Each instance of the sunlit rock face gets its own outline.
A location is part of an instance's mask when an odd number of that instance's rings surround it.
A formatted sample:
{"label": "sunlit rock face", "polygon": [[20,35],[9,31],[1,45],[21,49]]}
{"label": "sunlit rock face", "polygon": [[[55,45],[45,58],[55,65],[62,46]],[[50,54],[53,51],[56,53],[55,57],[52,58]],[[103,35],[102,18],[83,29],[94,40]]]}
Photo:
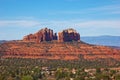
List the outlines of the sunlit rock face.
{"label": "sunlit rock face", "polygon": [[38,32],[34,34],[30,34],[24,37],[23,40],[24,41],[30,41],[37,42],[48,41],[57,40],[57,34],[52,32],[54,31],[53,30],[46,28],[39,30]]}
{"label": "sunlit rock face", "polygon": [[63,42],[76,41],[80,41],[80,34],[76,32],[77,31],[71,28],[69,29],[63,30],[63,31],[58,33],[58,40],[59,42]]}

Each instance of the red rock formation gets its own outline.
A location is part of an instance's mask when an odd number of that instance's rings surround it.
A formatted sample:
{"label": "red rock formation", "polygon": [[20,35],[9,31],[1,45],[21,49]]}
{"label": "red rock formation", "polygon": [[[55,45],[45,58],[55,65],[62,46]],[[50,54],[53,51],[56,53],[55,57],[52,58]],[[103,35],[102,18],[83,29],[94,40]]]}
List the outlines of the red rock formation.
{"label": "red rock formation", "polygon": [[[24,37],[23,40],[24,41],[30,41],[40,43],[38,42],[47,41],[57,40],[57,33],[53,33],[53,30],[46,28],[42,29],[41,30],[34,34],[30,34]],[[80,34],[75,31],[75,30],[71,28],[69,29],[63,30],[63,31],[58,33],[59,39],[58,41],[61,42],[75,41],[80,41]]]}
{"label": "red rock formation", "polygon": [[58,37],[59,37],[58,41],[61,42],[75,41],[80,41],[80,34],[76,32],[77,31],[71,28],[69,29],[63,30],[63,31],[58,33]]}
{"label": "red rock formation", "polygon": [[54,31],[52,30],[47,28],[43,28],[45,29],[42,29],[36,33],[34,34],[30,34],[24,37],[23,40],[24,41],[28,41],[39,42],[37,43],[44,41],[48,41],[57,40],[57,34],[52,32]]}
{"label": "red rock formation", "polygon": [[[52,32],[54,31],[53,30],[45,28],[46,29],[41,29],[41,30],[34,34],[31,34],[24,37],[23,41],[13,41],[4,43],[0,45],[0,57],[6,58],[9,57],[29,58],[37,58],[54,59],[72,60],[79,59],[86,59],[90,60],[103,59],[111,58],[120,61],[120,49],[115,49],[110,47],[102,46],[98,46],[87,44],[81,41],[80,42],[76,42],[80,40],[80,35],[74,29],[70,29],[64,30],[61,32],[59,32],[59,41],[61,42],[57,42],[53,41],[52,43],[44,42],[41,41],[48,41],[57,40],[57,34]],[[74,42],[62,43],[68,41],[76,41]],[[33,42],[41,42],[40,44]]]}
{"label": "red rock formation", "polygon": [[38,44],[39,43],[29,42],[18,41],[14,42],[16,41],[10,41],[12,42],[7,42],[0,45],[0,57],[7,58],[7,57],[14,58],[12,57],[19,58],[17,57],[22,58],[36,58],[53,59],[70,60],[85,59],[89,60],[106,59],[111,59],[109,58],[113,59],[118,60],[120,61],[120,49],[115,49],[110,47],[102,46],[97,46],[88,44],[81,42],[70,42],[66,43],[54,42],[50,43],[46,42],[42,42]]}

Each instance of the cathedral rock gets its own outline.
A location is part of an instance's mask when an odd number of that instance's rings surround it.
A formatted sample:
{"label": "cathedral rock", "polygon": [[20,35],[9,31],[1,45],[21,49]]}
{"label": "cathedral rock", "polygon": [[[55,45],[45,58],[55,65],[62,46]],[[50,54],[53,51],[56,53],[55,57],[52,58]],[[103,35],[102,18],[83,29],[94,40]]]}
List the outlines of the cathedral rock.
{"label": "cathedral rock", "polygon": [[63,31],[58,33],[58,35],[57,37],[57,33],[53,33],[53,30],[47,28],[43,28],[45,29],[42,29],[36,33],[34,34],[30,34],[24,37],[23,40],[24,41],[30,41],[39,43],[40,42],[47,41],[58,40],[58,42],[63,42],[76,41],[80,41],[80,34],[75,31],[77,30],[71,29],[73,28],[63,30]]}
{"label": "cathedral rock", "polygon": [[71,28],[69,29],[63,30],[63,31],[58,33],[58,39],[59,37],[58,41],[60,42],[64,42],[75,41],[80,41],[80,34],[76,32],[77,31]]}
{"label": "cathedral rock", "polygon": [[[111,62],[110,60],[120,61],[120,49],[113,48],[111,47],[103,46],[93,45],[86,43],[82,41],[80,41],[80,34],[76,32],[76,30],[70,28],[62,31],[57,34],[52,32],[54,31],[53,30],[46,28],[39,30],[37,33],[31,34],[28,35],[23,38],[23,41],[20,40],[16,41],[10,41],[0,44],[0,58],[31,58],[36,59],[34,58],[46,59],[50,59],[67,60],[72,60],[85,59],[89,60],[108,59],[109,62]],[[52,41],[54,42],[47,42],[46,41]],[[43,45],[42,42],[45,41]],[[58,38],[57,40],[57,36],[58,34]],[[107,63],[109,64],[108,61]],[[52,40],[56,40],[54,41]],[[111,66],[111,63],[110,64]]]}
{"label": "cathedral rock", "polygon": [[48,41],[57,40],[57,34],[52,32],[54,31],[53,30],[46,28],[39,30],[38,32],[34,34],[30,34],[26,36],[24,36],[23,41],[28,41],[39,42],[37,43],[44,41]]}

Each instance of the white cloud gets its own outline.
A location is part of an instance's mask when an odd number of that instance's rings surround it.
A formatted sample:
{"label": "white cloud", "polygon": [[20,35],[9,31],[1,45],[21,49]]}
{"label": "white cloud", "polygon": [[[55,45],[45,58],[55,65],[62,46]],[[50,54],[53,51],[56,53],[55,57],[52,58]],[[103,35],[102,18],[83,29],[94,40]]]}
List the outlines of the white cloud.
{"label": "white cloud", "polygon": [[0,27],[9,26],[19,26],[23,27],[21,26],[26,27],[33,27],[41,24],[37,21],[29,20],[0,20]]}
{"label": "white cloud", "polygon": [[120,14],[120,11],[114,11],[112,12],[110,13],[112,14]]}
{"label": "white cloud", "polygon": [[74,20],[70,21],[70,20],[68,21],[51,21],[43,22],[45,23],[41,25],[44,26],[46,26],[54,30],[55,31],[59,32],[60,31],[64,29],[70,28],[74,28],[75,29],[79,32],[81,32],[79,33],[83,36],[91,36],[95,35],[93,36],[102,35],[119,35],[120,33],[120,20],[89,20],[85,21],[84,19],[84,21],[80,20]]}
{"label": "white cloud", "polygon": [[92,8],[89,9],[91,10],[119,10],[120,9],[120,5],[106,5],[108,6],[103,6]]}
{"label": "white cloud", "polygon": [[72,11],[74,10],[70,11],[72,10],[59,11],[52,13],[48,13],[54,15],[62,14],[65,15],[63,14],[67,15],[68,14],[72,15],[75,14],[73,15],[84,14],[89,14],[93,13],[94,14],[95,13],[97,15],[96,13],[101,14],[120,14],[120,6],[118,5],[110,5],[106,6],[103,6],[90,8],[86,9],[82,9],[75,11],[76,10]]}
{"label": "white cloud", "polygon": [[[89,27],[87,28],[92,27],[100,28],[98,27],[102,28],[100,27],[106,28],[104,27],[113,28],[120,28],[120,20],[95,20],[83,21],[79,20],[81,21],[77,20],[75,21],[73,20],[71,21],[49,21],[45,23],[44,21],[43,26],[53,26],[57,27],[61,26],[62,28],[62,26],[67,27],[71,27],[69,26],[74,27]],[[42,25],[42,24],[41,23],[41,25]]]}
{"label": "white cloud", "polygon": [[51,21],[42,21],[28,20],[0,20],[0,27],[12,26],[21,27],[35,27],[39,26],[44,27],[58,27],[65,28],[70,27],[77,28],[75,27],[88,28],[92,28],[90,27],[95,28],[119,28],[120,30],[120,20],[85,20],[87,21],[83,20],[85,21],[79,20],[75,20],[61,21],[56,21],[58,20],[54,21],[55,20]]}
{"label": "white cloud", "polygon": [[20,16],[13,18],[16,19],[21,20],[19,19],[24,20],[30,20],[37,19],[33,16]]}
{"label": "white cloud", "polygon": [[120,20],[95,20],[97,21],[92,20],[94,21],[89,21],[77,23],[76,25],[83,27],[102,27],[115,28],[120,28]]}
{"label": "white cloud", "polygon": [[[73,28],[77,30],[82,36],[100,35],[119,35],[120,33],[120,20],[76,20],[60,21],[54,20],[50,21],[46,20],[47,21],[43,20],[45,21],[40,20],[42,21],[26,20],[0,20],[0,27],[3,27],[7,29],[8,26],[11,26],[9,27],[13,26],[17,29],[19,27],[35,27],[37,29],[43,28],[46,27],[53,29],[56,32],[58,32],[64,29],[69,28]],[[1,32],[5,33],[3,35],[8,35],[10,34],[6,34],[6,32],[1,30]],[[32,29],[34,28],[32,28],[30,28]],[[28,31],[29,33],[29,30]]]}

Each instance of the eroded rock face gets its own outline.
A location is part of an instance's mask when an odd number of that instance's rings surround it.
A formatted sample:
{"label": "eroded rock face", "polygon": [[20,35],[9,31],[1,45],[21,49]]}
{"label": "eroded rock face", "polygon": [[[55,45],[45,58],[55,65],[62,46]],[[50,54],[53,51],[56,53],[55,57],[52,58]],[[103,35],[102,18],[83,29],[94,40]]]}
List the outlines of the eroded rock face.
{"label": "eroded rock face", "polygon": [[[58,35],[57,37],[57,33],[53,33],[53,30],[47,28],[43,28],[45,29],[42,29],[36,33],[34,34],[30,34],[24,37],[23,40],[24,41],[30,41],[40,43],[38,42],[47,41],[58,40],[58,42],[63,42],[76,41],[80,41],[80,34],[75,31],[77,30],[72,29],[72,28],[64,30],[63,31],[58,33]],[[60,39],[57,39],[58,38]]]}
{"label": "eroded rock face", "polygon": [[75,41],[80,41],[80,34],[76,32],[77,31],[71,28],[69,29],[63,30],[63,31],[58,33],[58,37],[59,37],[58,41],[61,42]]}
{"label": "eroded rock face", "polygon": [[24,41],[28,41],[39,42],[37,43],[44,41],[48,41],[57,40],[57,34],[52,32],[54,31],[52,30],[47,28],[43,28],[45,29],[42,29],[36,33],[34,34],[30,34],[24,37],[23,40]]}

